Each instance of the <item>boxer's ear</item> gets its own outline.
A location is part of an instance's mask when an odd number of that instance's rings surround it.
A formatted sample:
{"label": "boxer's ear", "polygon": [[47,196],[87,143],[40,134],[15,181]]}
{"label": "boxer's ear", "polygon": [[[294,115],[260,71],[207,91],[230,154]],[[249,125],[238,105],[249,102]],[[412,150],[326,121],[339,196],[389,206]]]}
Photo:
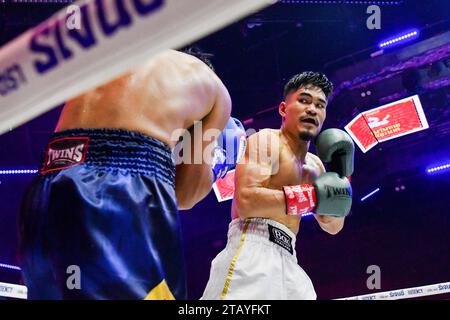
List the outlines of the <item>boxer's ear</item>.
{"label": "boxer's ear", "polygon": [[287,105],[284,101],[279,104],[279,108],[278,109],[279,113],[284,120],[285,115],[286,117],[286,111]]}

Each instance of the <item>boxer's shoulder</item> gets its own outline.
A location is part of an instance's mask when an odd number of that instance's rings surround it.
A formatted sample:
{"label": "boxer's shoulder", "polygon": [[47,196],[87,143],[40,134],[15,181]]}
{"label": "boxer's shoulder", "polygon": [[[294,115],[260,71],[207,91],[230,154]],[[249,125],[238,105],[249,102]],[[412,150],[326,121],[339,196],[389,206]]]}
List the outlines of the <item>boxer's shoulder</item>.
{"label": "boxer's shoulder", "polygon": [[248,150],[266,150],[269,154],[273,152],[275,148],[277,151],[279,148],[280,142],[279,130],[265,128],[267,129],[262,129],[255,133],[250,135],[247,139]]}
{"label": "boxer's shoulder", "polygon": [[320,158],[316,155],[310,152],[307,152],[305,159],[305,164],[313,166],[318,168],[321,172],[322,173],[326,171],[323,163]]}
{"label": "boxer's shoulder", "polygon": [[280,137],[280,130],[278,129],[264,128],[253,134],[249,136],[249,139],[264,139],[262,138],[279,139]]}

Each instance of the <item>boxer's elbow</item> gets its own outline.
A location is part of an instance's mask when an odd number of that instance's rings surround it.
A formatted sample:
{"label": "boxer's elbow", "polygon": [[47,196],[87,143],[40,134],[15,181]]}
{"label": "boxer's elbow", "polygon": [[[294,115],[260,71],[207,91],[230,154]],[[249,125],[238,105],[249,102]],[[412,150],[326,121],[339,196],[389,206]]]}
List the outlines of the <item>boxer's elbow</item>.
{"label": "boxer's elbow", "polygon": [[196,203],[195,198],[194,199],[195,194],[193,194],[192,189],[188,188],[183,184],[185,183],[179,183],[180,179],[178,179],[176,184],[175,187],[175,191],[178,208],[180,210],[188,210],[192,208]]}
{"label": "boxer's elbow", "polygon": [[196,202],[192,200],[194,199],[188,197],[185,195],[179,195],[177,194],[178,209],[181,210],[189,210],[191,209],[195,206]]}
{"label": "boxer's elbow", "polygon": [[182,210],[183,211],[192,209],[195,204],[180,204],[179,202],[178,206],[178,210]]}
{"label": "boxer's elbow", "polygon": [[211,190],[212,186],[212,174],[210,166],[186,165],[179,165],[177,168],[175,183],[175,191],[179,210],[187,210],[191,209],[199,202],[207,196]]}
{"label": "boxer's elbow", "polygon": [[343,226],[321,226],[322,230],[323,230],[328,233],[332,235],[336,235],[337,234],[342,230]]}
{"label": "boxer's elbow", "polygon": [[197,186],[197,188],[193,188],[192,187],[191,192],[176,192],[177,199],[178,205],[179,210],[188,210],[192,209],[195,205],[206,197],[209,193],[211,189],[211,184],[207,185]]}
{"label": "boxer's elbow", "polygon": [[337,234],[343,229],[344,223],[344,218],[337,217],[325,216],[315,215],[316,218],[322,230],[332,235],[336,235]]}

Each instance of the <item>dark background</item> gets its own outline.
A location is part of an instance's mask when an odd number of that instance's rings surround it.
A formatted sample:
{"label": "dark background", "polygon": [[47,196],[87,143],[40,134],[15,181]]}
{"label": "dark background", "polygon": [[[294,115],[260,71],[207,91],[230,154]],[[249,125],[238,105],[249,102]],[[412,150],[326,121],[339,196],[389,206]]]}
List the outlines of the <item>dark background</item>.
{"label": "dark background", "polygon": [[[366,286],[368,265],[378,265],[381,269],[381,291],[450,281],[450,171],[428,176],[426,170],[429,166],[450,163],[450,4],[449,0],[406,1],[378,1],[381,11],[381,30],[370,30],[366,28],[367,12],[368,1],[358,4],[354,1],[331,1],[327,4],[299,1],[284,1],[233,24],[197,42],[203,50],[214,55],[212,61],[218,74],[228,88],[233,100],[233,115],[246,123],[247,128],[280,127],[280,121],[276,108],[282,96],[282,88],[291,75],[308,69],[325,72],[334,82],[337,90],[329,106],[325,126],[342,128],[358,113],[413,94],[419,94],[430,129],[383,143],[366,153],[356,150],[356,171],[352,178],[355,197],[351,215],[346,220],[344,229],[335,237],[322,232],[313,218],[307,217],[302,220],[297,246],[299,262],[312,279],[320,300],[370,293]],[[183,229],[188,277],[189,298],[196,299],[200,297],[208,279],[210,262],[225,245],[231,202],[218,203],[212,193],[192,210],[180,213]],[[53,131],[60,111],[58,106],[52,111],[0,136],[0,169],[37,168],[49,135]],[[31,179],[31,175],[0,175],[0,263],[17,265],[17,240],[15,227],[20,201],[26,186]],[[4,44],[65,6],[60,3],[20,4],[8,1],[0,4],[0,45]],[[420,37],[416,40],[386,51],[381,57],[371,58],[378,42],[410,28],[420,29]],[[20,273],[0,267],[0,282],[20,283]],[[363,203],[359,199],[376,188],[381,190]],[[387,66],[400,66],[396,73],[383,71]],[[424,55],[437,48],[443,49],[426,60]],[[402,66],[407,59],[414,59],[413,66]],[[361,92],[372,91],[370,96],[362,97]]]}

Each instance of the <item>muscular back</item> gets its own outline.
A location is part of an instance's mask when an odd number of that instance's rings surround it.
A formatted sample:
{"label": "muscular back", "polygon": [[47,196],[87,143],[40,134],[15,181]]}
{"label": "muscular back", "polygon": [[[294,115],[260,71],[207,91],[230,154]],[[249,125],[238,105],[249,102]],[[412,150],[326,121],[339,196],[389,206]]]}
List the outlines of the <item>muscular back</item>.
{"label": "muscular back", "polygon": [[173,149],[180,135],[172,136],[176,129],[186,129],[192,126],[194,121],[202,119],[209,114],[214,106],[221,103],[221,95],[227,95],[226,89],[214,73],[203,62],[192,56],[176,51],[170,50],[153,57],[149,62],[134,69],[125,75],[69,101],[64,108],[57,126],[56,131],[78,128],[115,128],[141,132],[165,142]]}

